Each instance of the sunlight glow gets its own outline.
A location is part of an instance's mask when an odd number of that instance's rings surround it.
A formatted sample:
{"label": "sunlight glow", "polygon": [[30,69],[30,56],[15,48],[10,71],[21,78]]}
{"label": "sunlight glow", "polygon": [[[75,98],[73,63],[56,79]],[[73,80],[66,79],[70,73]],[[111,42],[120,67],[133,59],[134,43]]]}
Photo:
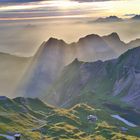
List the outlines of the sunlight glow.
{"label": "sunlight glow", "polygon": [[[54,13],[54,12],[58,12],[56,13],[60,14],[60,12],[65,12],[60,16],[64,15],[67,16],[67,11],[75,16],[76,13],[78,15],[85,14],[89,17],[93,17],[106,16],[113,15],[122,16],[130,13],[139,14],[140,10],[139,8],[140,2],[139,0],[134,0],[132,1],[128,0],[110,1],[89,2],[82,2],[66,0],[53,0],[49,1],[46,1],[32,2],[21,4],[14,4],[2,6],[0,6],[0,12],[18,12],[16,13],[17,15],[19,11],[22,12],[32,12],[33,15],[33,12],[35,16],[37,16],[36,13],[46,13],[50,16],[55,16]],[[27,13],[27,17],[28,19],[28,15]]]}
{"label": "sunlight glow", "polygon": [[75,7],[79,5],[79,3],[75,1],[63,0],[55,0],[51,1],[43,1],[39,3],[47,6],[62,8],[67,9]]}
{"label": "sunlight glow", "polygon": [[54,1],[50,1],[34,2],[30,3],[21,5],[22,4],[18,5],[14,5],[4,6],[0,7],[0,11],[6,11],[17,10],[32,9],[47,7],[56,7],[62,9],[60,8],[65,9],[73,8],[79,5],[79,4],[78,2],[63,0],[58,0],[60,1],[55,0]]}

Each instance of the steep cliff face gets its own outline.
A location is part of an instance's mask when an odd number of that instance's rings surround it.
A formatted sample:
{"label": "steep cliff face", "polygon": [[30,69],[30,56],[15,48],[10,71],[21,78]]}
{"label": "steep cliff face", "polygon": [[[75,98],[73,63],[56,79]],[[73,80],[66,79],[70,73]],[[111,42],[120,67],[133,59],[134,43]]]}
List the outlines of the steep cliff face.
{"label": "steep cliff face", "polygon": [[[116,33],[112,33],[112,34],[102,37],[98,35],[92,34],[81,38],[78,42],[69,44],[65,43],[63,40],[59,40],[54,38],[50,38],[47,42],[43,42],[43,43],[40,47],[35,56],[28,58],[16,56],[4,53],[0,53],[0,71],[1,69],[0,78],[0,91],[1,95],[6,95],[11,96],[22,95],[34,97],[42,97],[46,92],[51,85],[57,78],[64,67],[72,62],[76,58],[81,61],[92,62],[100,59],[105,60],[110,59],[116,57],[129,48],[135,47],[140,45],[139,38],[126,44],[122,41]],[[82,81],[86,81],[88,76],[84,76]]]}
{"label": "steep cliff face", "polygon": [[117,66],[115,71],[116,75],[116,81],[114,85],[114,87],[113,94],[115,95],[119,95],[119,93],[122,97],[121,101],[122,100],[135,106],[139,105],[140,97],[140,88],[139,84],[140,72],[140,53],[140,47],[130,50],[121,56],[118,60],[116,66]]}
{"label": "steep cliff face", "polygon": [[[130,46],[129,44],[129,47],[121,40],[117,33],[116,34],[115,32],[107,36],[103,36],[103,40],[117,53],[115,54],[121,54],[126,51],[126,48],[131,48],[132,43]],[[139,45],[135,46],[136,47]]]}
{"label": "steep cliff face", "polygon": [[110,44],[105,41],[104,38],[101,37],[97,35],[93,34],[92,34],[90,35],[89,35],[83,38],[79,39],[79,40],[75,47],[77,48],[77,53],[76,58],[80,59],[78,60],[89,61],[101,60],[105,60],[115,57],[117,57],[118,53],[116,52],[115,52],[114,48],[110,46]]}
{"label": "steep cliff face", "polygon": [[[37,53],[32,59],[31,65],[28,69],[26,74],[25,75],[25,80],[23,77],[23,82],[20,87],[22,88],[16,92],[21,92],[22,95],[33,97],[41,97],[45,94],[48,89],[58,76],[64,67],[70,63],[76,58],[81,61],[89,61],[87,62],[93,61],[91,62],[98,60],[105,60],[113,58],[115,58],[123,52],[128,49],[128,44],[126,44],[122,41],[120,39],[116,32],[109,35],[101,37],[101,36],[93,34],[87,36],[82,38],[76,43],[68,44],[63,41],[64,40],[59,40],[54,38],[50,38],[48,41],[43,43]],[[86,77],[85,77],[81,80],[85,81]]]}
{"label": "steep cliff face", "polygon": [[40,94],[46,92],[46,88],[51,84],[58,75],[62,69],[63,68],[65,59],[64,58],[64,53],[66,45],[62,40],[58,40],[53,38],[51,38],[47,41],[49,42],[44,42],[40,48],[37,53],[32,59],[32,63],[27,72],[28,77],[27,77],[22,81],[24,82],[21,88],[24,95],[30,97],[37,97],[42,95]]}
{"label": "steep cliff face", "polygon": [[[110,86],[112,81],[110,80],[108,72],[106,67],[107,67],[108,62],[99,61],[95,62],[88,62],[78,61],[78,59],[75,59],[71,64],[65,67],[61,75],[53,84],[50,89],[47,93],[48,93],[44,99],[45,99],[51,104],[58,106],[65,107],[72,106],[77,103],[82,102],[84,101],[80,99],[86,99],[89,95],[91,98],[89,99],[92,99],[95,93],[98,94],[100,90],[105,90],[101,92],[110,92],[106,90],[109,89],[110,91]],[[87,99],[87,101],[86,100],[83,102],[91,102]],[[85,96],[86,98],[83,97]],[[87,97],[86,96],[87,93]]]}
{"label": "steep cliff face", "polygon": [[[111,98],[117,99],[128,104],[133,106],[137,108],[140,102],[140,86],[139,82],[140,78],[140,47],[138,47],[128,51],[122,55],[117,59],[107,61],[85,62],[78,61],[77,59],[75,60],[69,65],[65,68],[61,75],[52,86],[46,97],[51,104],[62,106],[70,106],[81,101],[92,103],[92,98],[104,100]],[[83,99],[86,97],[88,99]],[[93,100],[94,103],[94,99]]]}

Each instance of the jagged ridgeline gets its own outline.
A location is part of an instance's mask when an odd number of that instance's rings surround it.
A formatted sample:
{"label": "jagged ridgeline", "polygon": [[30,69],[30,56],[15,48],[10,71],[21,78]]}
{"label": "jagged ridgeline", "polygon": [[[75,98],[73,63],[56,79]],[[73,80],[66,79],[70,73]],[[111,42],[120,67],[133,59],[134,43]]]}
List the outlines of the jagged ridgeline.
{"label": "jagged ridgeline", "polygon": [[78,59],[76,59],[69,65],[65,67],[62,73],[50,88],[50,90],[46,93],[49,93],[45,96],[46,100],[52,104],[63,107],[70,107],[76,104],[81,102],[88,103],[92,105],[96,105],[95,104],[99,105],[102,103],[110,101],[111,102],[115,102],[116,104],[120,104],[120,102],[130,105],[136,108],[140,109],[140,60],[140,47],[139,47],[132,49],[121,55],[119,58],[111,60],[106,61],[86,62],[78,61]]}
{"label": "jagged ridgeline", "polygon": [[91,62],[99,60],[106,60],[118,57],[121,54],[130,48],[136,47],[140,45],[140,41],[139,39],[126,43],[122,41],[121,40],[117,33],[112,33],[112,34],[105,36],[101,36],[94,34],[88,35],[84,37],[79,39],[78,42],[74,43],[68,44],[62,40],[54,39],[56,38],[51,38],[46,42],[43,43],[40,47],[36,54],[31,60],[29,66],[20,82],[20,89],[16,91],[16,93],[20,93],[28,97],[38,97],[43,98],[46,93],[49,87],[56,79],[60,74],[65,66],[69,64],[76,58],[81,61],[87,62]]}
{"label": "jagged ridgeline", "polygon": [[[14,99],[10,99],[6,97],[0,97],[0,133],[6,136],[11,136],[17,132],[22,134],[22,140],[39,140],[42,136],[46,140],[50,139],[51,140],[64,140],[68,139],[73,140],[90,140],[94,139],[101,140],[109,140],[107,139],[114,140],[119,139],[134,140],[138,140],[140,135],[139,132],[139,127],[135,128],[128,127],[130,131],[123,133],[121,131],[121,129],[126,127],[126,125],[120,121],[115,119],[110,116],[109,112],[103,109],[99,109],[95,107],[92,107],[86,104],[78,104],[69,109],[55,108],[57,107],[50,106],[44,103],[40,100],[36,98],[35,99],[29,98],[25,98],[19,97]],[[94,116],[97,118],[93,120],[89,120],[89,116]],[[0,138],[2,140],[9,140],[2,136]]]}
{"label": "jagged ridgeline", "polygon": [[[2,69],[6,67],[8,71],[8,75],[6,75],[7,71],[2,71],[1,74],[7,77],[0,77],[2,82],[0,90],[5,91],[5,85],[6,81],[10,81],[9,87],[13,89],[13,85],[20,86],[15,92],[17,92],[28,97],[28,98],[18,97],[19,98],[10,99],[4,96],[0,96],[0,139],[3,140],[13,136],[16,133],[20,133],[22,137],[22,140],[38,140],[44,138],[44,139],[61,140],[71,139],[72,140],[119,140],[139,140],[140,134],[140,84],[140,47],[134,48],[140,44],[138,39],[127,44],[121,41],[119,37],[116,33],[109,34],[111,35],[101,37],[93,34],[80,39],[77,43],[68,44],[61,40],[51,38],[42,44],[35,56],[28,58],[20,57],[4,54],[0,55],[1,59],[5,60],[5,63],[0,62],[0,68]],[[116,59],[116,57],[129,48],[129,50]],[[30,97],[40,97],[40,99],[36,98],[29,98]],[[11,65],[14,66],[11,70]]]}
{"label": "jagged ridgeline", "polygon": [[130,48],[136,47],[140,45],[140,39],[134,40],[128,43],[123,42],[120,38],[117,33],[113,33],[106,36],[101,36],[94,34],[88,35],[80,39],[75,43],[68,44],[62,40],[59,40],[54,38],[50,38],[47,42],[43,42],[39,48],[34,56],[30,57],[26,57],[16,56],[13,54],[0,53],[0,71],[1,69],[0,78],[0,91],[1,95],[7,95],[11,97],[15,96],[19,96],[23,95],[29,97],[40,97],[44,96],[49,87],[56,79],[60,74],[65,66],[69,64],[76,58],[81,61],[90,62],[101,60],[106,60],[118,57],[121,54]]}

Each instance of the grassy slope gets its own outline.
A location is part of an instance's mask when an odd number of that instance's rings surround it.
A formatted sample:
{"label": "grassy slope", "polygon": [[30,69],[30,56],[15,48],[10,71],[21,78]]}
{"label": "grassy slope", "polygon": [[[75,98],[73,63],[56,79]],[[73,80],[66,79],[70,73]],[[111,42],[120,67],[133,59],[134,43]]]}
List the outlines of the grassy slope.
{"label": "grassy slope", "polygon": [[[0,133],[6,134],[8,131],[13,132],[19,132],[23,134],[23,140],[39,140],[41,136],[40,131],[41,130],[44,136],[44,139],[75,139],[79,139],[92,140],[93,138],[101,140],[102,139],[113,139],[117,138],[124,139],[124,138],[130,140],[132,139],[136,140],[136,136],[129,136],[134,135],[133,132],[129,132],[130,135],[127,134],[121,134],[119,128],[121,126],[126,126],[119,121],[117,121],[110,117],[110,114],[104,110],[91,107],[86,104],[78,104],[72,108],[68,109],[64,109],[56,108],[49,106],[45,104],[38,99],[28,99],[24,100],[19,98],[17,98],[13,100],[10,100],[9,109],[11,104],[12,108],[12,109],[8,111],[4,110],[5,109],[4,107],[5,103],[1,104],[1,108],[0,113]],[[91,123],[87,121],[87,116],[91,114],[95,115],[98,117],[98,121],[95,123]],[[17,107],[22,108],[26,108],[26,112],[22,112],[22,109],[14,110]],[[34,128],[38,128],[38,130],[32,132],[33,127]],[[14,103],[15,107],[12,106]],[[135,135],[140,136],[140,135],[136,134]]]}
{"label": "grassy slope", "polygon": [[[91,134],[89,134],[92,138],[92,134],[94,132],[93,137],[97,137],[97,139],[105,139],[103,138],[110,139],[122,139],[137,139],[128,135],[131,135],[140,137],[140,127],[134,128],[129,127],[121,122],[114,119],[109,116],[112,114],[118,114],[130,121],[138,125],[139,125],[140,119],[140,113],[133,108],[127,104],[121,101],[120,98],[126,94],[126,91],[119,96],[115,97],[111,96],[111,91],[116,78],[120,77],[122,73],[123,69],[122,69],[125,64],[130,66],[129,61],[134,62],[128,59],[131,59],[133,60],[133,55],[129,58],[129,53],[131,53],[131,50],[126,53],[126,54],[121,56],[117,62],[117,68],[112,66],[111,62],[110,62],[106,65],[105,66],[106,70],[109,72],[107,76],[111,77],[110,78],[106,77],[106,76],[102,78],[98,77],[96,78],[91,76],[87,83],[85,84],[79,88],[77,85],[80,85],[77,83],[81,80],[80,77],[80,67],[85,63],[81,62],[75,62],[67,67],[66,68],[63,73],[54,84],[51,90],[55,91],[56,91],[58,95],[60,92],[60,97],[62,97],[60,103],[62,102],[63,107],[69,108],[77,104],[78,103],[84,103],[96,108],[98,108],[102,111],[94,111],[94,113],[98,115],[101,121],[98,122],[97,125],[91,125],[83,122],[83,125],[79,127],[82,131],[87,133],[92,132]],[[121,126],[129,128],[128,133],[127,131],[126,135],[119,133],[120,130],[119,130]],[[72,93],[72,97],[67,104],[64,104],[65,99],[65,95],[68,95]],[[84,115],[84,111],[81,115],[80,122],[84,117],[85,119]],[[109,104],[111,106],[115,106],[115,108],[111,108],[105,104]],[[137,67],[139,66],[139,62],[138,62],[133,66]],[[93,90],[93,87],[96,87],[96,90]],[[74,91],[70,92],[68,92],[72,90]],[[82,129],[85,127],[87,129]],[[78,91],[76,88],[78,87]],[[51,91],[49,92],[52,93]]]}

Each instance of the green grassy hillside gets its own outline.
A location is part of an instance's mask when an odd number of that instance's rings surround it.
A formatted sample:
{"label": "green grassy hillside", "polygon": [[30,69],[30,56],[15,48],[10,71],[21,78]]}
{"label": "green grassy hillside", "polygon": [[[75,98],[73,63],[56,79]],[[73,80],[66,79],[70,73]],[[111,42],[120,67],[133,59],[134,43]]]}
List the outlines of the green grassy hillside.
{"label": "green grassy hillside", "polygon": [[[39,140],[42,136],[46,140],[50,139],[55,140],[61,140],[65,139],[76,140],[90,140],[94,139],[101,140],[114,140],[118,139],[122,140],[126,139],[127,140],[138,140],[140,136],[140,127],[134,128],[129,127],[123,123],[111,117],[109,112],[103,109],[95,107],[92,107],[86,104],[78,104],[69,109],[65,109],[53,107],[48,105],[44,103],[38,99],[24,98],[19,98],[11,99],[7,98],[3,100],[0,100],[1,107],[0,110],[0,134],[6,134],[10,135],[18,132],[22,134],[22,140]],[[88,115],[94,115],[99,119],[93,122],[87,120]],[[126,127],[129,129],[127,133],[122,133],[120,129],[122,127]],[[8,106],[8,110],[6,109]]]}

